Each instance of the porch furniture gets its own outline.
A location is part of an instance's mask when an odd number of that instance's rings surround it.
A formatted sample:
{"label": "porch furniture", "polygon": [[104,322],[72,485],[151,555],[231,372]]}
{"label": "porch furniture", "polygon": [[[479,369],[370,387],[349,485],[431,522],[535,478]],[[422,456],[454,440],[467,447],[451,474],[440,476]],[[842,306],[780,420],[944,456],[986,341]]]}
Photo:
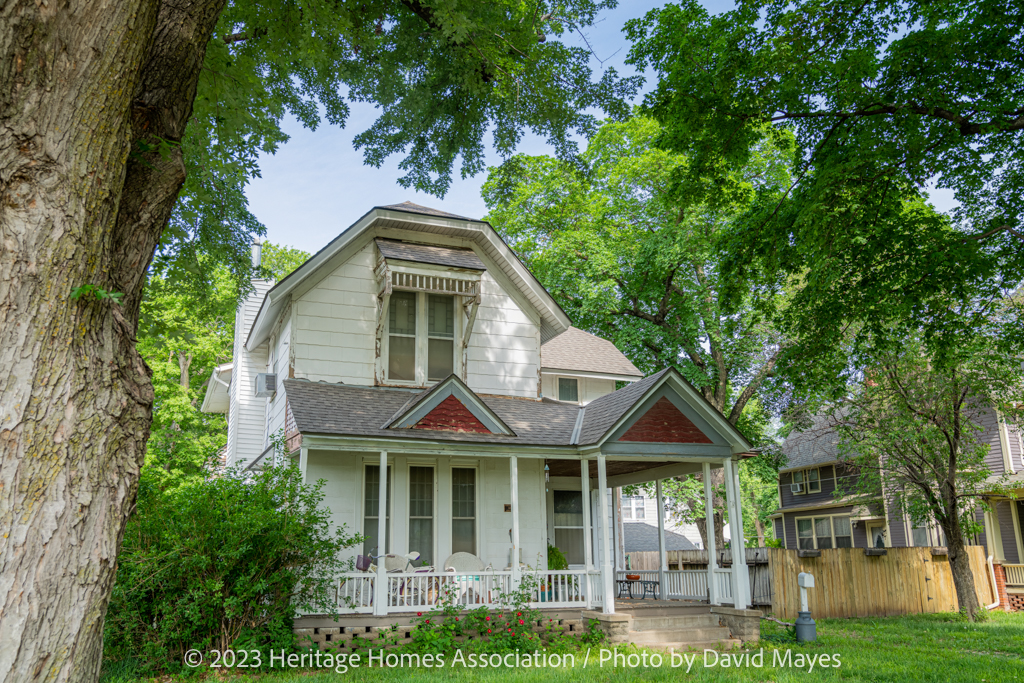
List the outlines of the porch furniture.
{"label": "porch furniture", "polygon": [[634,579],[617,579],[617,593],[616,597],[621,598],[624,589],[630,599],[634,599],[634,588],[643,593],[639,599],[646,599],[649,593],[656,600],[660,594],[660,581],[656,580]]}
{"label": "porch furniture", "polygon": [[[465,574],[480,571],[492,571],[491,565],[484,563],[482,559],[473,554],[465,552],[456,552],[448,557],[445,561],[444,566],[445,571],[457,574]],[[490,603],[490,591],[485,597],[481,591],[474,591],[472,586],[465,585],[465,580],[457,582],[461,585],[458,599],[461,604],[469,604],[479,602],[483,599]],[[480,583],[480,575],[465,578]]]}

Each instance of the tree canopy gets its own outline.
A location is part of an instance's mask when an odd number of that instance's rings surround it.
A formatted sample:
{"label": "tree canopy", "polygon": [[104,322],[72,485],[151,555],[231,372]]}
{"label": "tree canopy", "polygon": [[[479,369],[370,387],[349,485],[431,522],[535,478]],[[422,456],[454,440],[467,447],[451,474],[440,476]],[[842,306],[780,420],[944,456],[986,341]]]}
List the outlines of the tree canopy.
{"label": "tree canopy", "polygon": [[[1024,98],[1022,35],[1024,10],[998,2],[896,0],[874,3],[846,0],[824,3],[807,0],[740,0],[733,11],[712,16],[694,0],[682,0],[626,24],[633,45],[629,62],[655,71],[659,79],[643,106],[665,126],[660,145],[687,154],[691,162],[677,171],[673,190],[684,202],[730,202],[737,187],[730,170],[745,164],[764,142],[786,131],[796,138],[792,183],[780,195],[761,193],[731,228],[724,268],[741,284],[750,269],[780,270],[802,278],[803,286],[789,309],[785,327],[797,342],[791,352],[805,359],[831,354],[856,320],[862,341],[898,338],[909,330],[923,329],[928,347],[950,349],[979,325],[985,314],[958,304],[983,299],[994,301],[1024,278],[1024,235],[1022,229]],[[946,218],[926,206],[928,183],[953,192],[959,206]],[[1012,324],[1001,331],[1008,341],[1020,341],[1020,325]]]}

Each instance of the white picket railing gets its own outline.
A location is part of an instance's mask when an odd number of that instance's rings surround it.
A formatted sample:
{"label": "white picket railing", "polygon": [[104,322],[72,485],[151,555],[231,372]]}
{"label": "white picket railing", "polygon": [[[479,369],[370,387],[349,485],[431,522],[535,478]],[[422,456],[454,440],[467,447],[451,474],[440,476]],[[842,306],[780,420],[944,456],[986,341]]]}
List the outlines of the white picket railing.
{"label": "white picket railing", "polygon": [[1016,587],[1024,587],[1024,564],[1004,564],[1003,567],[1005,571],[1006,579],[1006,585]]}
{"label": "white picket railing", "polygon": [[[387,574],[387,613],[395,613],[431,610],[446,601],[471,609],[482,606],[499,608],[508,602],[502,597],[511,594],[513,586],[511,571],[482,570],[465,573],[427,571],[413,572],[391,572]],[[533,585],[531,605],[538,608],[574,607],[583,608],[601,605],[601,572],[578,570],[523,572]],[[376,574],[349,571],[339,580],[338,607],[340,613],[372,613],[375,595]]]}
{"label": "white picket railing", "polygon": [[724,602],[731,602],[733,599],[732,584],[732,568],[715,568],[714,571],[716,585],[719,599]]}
{"label": "white picket railing", "polygon": [[[707,600],[707,572],[703,570],[665,570],[665,585],[656,596],[662,599],[680,599]],[[640,575],[642,581],[659,581],[659,570],[619,570],[617,574],[617,580],[625,580],[627,575]]]}

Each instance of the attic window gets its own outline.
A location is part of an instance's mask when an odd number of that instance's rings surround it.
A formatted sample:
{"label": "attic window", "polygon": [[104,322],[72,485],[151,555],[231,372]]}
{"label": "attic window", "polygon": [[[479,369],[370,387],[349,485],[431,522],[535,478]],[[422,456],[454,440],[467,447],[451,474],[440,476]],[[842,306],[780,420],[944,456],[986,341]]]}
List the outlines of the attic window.
{"label": "attic window", "polygon": [[578,380],[574,378],[558,378],[558,400],[566,402],[579,403],[578,392]]}
{"label": "attic window", "polygon": [[396,290],[390,297],[388,320],[387,380],[391,381],[423,383],[424,379],[429,382],[442,380],[453,372],[455,365],[455,300],[453,296]]}

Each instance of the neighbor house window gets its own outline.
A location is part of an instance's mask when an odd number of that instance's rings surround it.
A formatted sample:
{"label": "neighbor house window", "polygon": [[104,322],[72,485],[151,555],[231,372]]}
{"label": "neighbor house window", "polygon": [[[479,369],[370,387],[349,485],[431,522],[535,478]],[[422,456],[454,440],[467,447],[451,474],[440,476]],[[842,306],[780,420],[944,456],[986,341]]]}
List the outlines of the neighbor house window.
{"label": "neighbor house window", "polygon": [[797,494],[812,493],[816,493],[821,491],[819,468],[812,469],[793,472],[793,484],[796,485],[793,493]]}
{"label": "neighbor house window", "polygon": [[568,402],[579,403],[578,392],[578,380],[574,378],[558,378],[558,400]]}
{"label": "neighbor house window", "polygon": [[932,545],[930,530],[929,526],[926,522],[919,525],[913,525],[911,531],[912,545],[915,547],[928,547]]}
{"label": "neighbor house window", "polygon": [[564,491],[554,490],[553,495],[553,501],[555,544],[565,556],[569,564],[581,564],[585,563],[584,550],[583,492],[577,491]]}
{"label": "neighbor house window", "polygon": [[364,538],[363,549],[363,555],[379,555],[390,552],[391,542],[390,512],[391,488],[391,467],[387,467],[387,481],[388,511],[385,530],[386,536],[384,548],[378,548],[379,543],[378,538],[380,468],[376,465],[366,465],[365,470],[364,515],[363,534]]}
{"label": "neighbor house window", "polygon": [[434,539],[433,529],[434,507],[434,468],[413,466],[409,470],[409,550],[420,552],[420,557],[416,565],[432,565],[434,561],[433,555]]}
{"label": "neighbor house window", "polygon": [[391,294],[388,306],[388,343],[387,380],[405,382],[440,381],[453,373],[455,365],[455,301],[453,296],[404,291],[396,291]]}
{"label": "neighbor house window", "polygon": [[851,522],[849,516],[823,516],[825,517],[804,518],[796,519],[798,544],[798,549],[815,549],[848,548],[853,547],[852,539]]}
{"label": "neighbor house window", "polygon": [[642,520],[646,519],[645,497],[641,495],[639,496],[623,496],[622,502],[623,519],[632,520]]}
{"label": "neighbor house window", "polygon": [[464,552],[476,555],[476,495],[476,470],[471,468],[452,468],[452,553]]}

